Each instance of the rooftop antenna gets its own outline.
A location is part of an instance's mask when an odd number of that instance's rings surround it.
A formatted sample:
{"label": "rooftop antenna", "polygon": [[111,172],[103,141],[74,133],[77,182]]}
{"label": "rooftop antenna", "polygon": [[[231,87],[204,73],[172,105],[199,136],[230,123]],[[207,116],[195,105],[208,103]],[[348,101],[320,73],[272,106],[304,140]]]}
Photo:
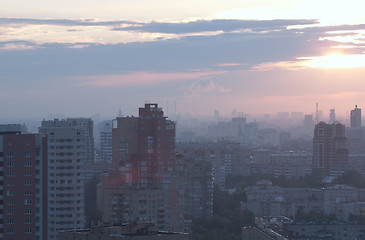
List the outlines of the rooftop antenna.
{"label": "rooftop antenna", "polygon": [[117,116],[118,117],[122,117],[123,116],[121,108],[121,106],[119,106],[119,110]]}
{"label": "rooftop antenna", "polygon": [[167,99],[166,104],[166,116],[170,115],[169,114],[169,103]]}

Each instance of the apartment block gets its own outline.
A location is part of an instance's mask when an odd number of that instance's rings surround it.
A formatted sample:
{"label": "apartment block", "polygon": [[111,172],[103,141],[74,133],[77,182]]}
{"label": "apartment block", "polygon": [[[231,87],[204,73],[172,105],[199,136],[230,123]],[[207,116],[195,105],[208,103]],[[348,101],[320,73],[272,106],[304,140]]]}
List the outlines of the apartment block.
{"label": "apartment block", "polygon": [[1,168],[0,187],[1,191],[0,198],[1,223],[0,224],[0,238],[6,240],[38,240],[47,239],[47,155],[47,138],[37,134],[21,134],[21,125],[0,125],[0,164]]}
{"label": "apartment block", "polygon": [[190,159],[185,159],[184,166],[184,210],[185,216],[192,218],[201,217],[205,217],[205,218],[213,216],[213,185],[212,168],[212,164],[209,162]]}
{"label": "apartment block", "polygon": [[348,153],[347,139],[345,136],[345,125],[338,122],[334,122],[333,124],[328,124],[324,122],[320,122],[315,125],[313,143],[313,169],[317,169],[321,175],[326,176],[338,176],[344,173],[345,170],[349,168]]}
{"label": "apartment block", "polygon": [[85,198],[84,200],[85,187],[84,168],[85,164],[93,162],[93,142],[92,119],[71,119],[61,120],[57,119],[46,121],[42,121],[42,125],[39,129],[40,133],[48,137],[48,240],[57,239],[58,231],[66,229],[84,228],[85,224]]}
{"label": "apartment block", "polygon": [[[156,219],[159,230],[180,231],[184,230],[183,196],[184,192],[183,171],[183,164],[182,159],[176,158],[175,147],[175,123],[167,118],[161,108],[156,104],[145,104],[144,108],[139,108],[139,117],[118,117],[113,121],[112,140],[112,158],[113,172],[110,177],[104,177],[102,191],[109,191],[114,188],[114,194],[126,196],[146,196],[146,199],[139,199],[136,197],[129,197],[136,200],[140,205],[147,205],[152,204],[157,201],[157,195],[148,191],[159,191],[160,195],[164,197],[164,201],[159,202],[165,206],[162,214],[153,215],[157,213],[131,208],[135,203],[133,199],[128,203],[129,207],[128,211],[124,210],[122,221],[132,219],[139,220],[144,217],[163,215],[160,220]],[[103,193],[104,198],[102,202],[108,202],[109,194]],[[103,215],[109,215],[114,213],[103,208]],[[103,219],[110,219],[110,216],[103,216]],[[117,201],[118,205],[125,201]],[[156,205],[154,211],[159,211]],[[103,204],[104,207],[108,207],[108,204]]]}

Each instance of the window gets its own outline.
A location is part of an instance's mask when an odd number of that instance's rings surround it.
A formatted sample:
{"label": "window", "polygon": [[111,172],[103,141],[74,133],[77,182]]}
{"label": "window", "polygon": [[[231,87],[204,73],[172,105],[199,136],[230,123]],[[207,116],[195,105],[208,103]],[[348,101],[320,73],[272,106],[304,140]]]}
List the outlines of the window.
{"label": "window", "polygon": [[24,202],[25,205],[31,205],[32,204],[32,200],[30,199],[25,199]]}
{"label": "window", "polygon": [[25,170],[24,175],[27,176],[32,176],[32,171],[30,170]]}
{"label": "window", "polygon": [[10,218],[9,217],[6,221],[6,224],[14,224],[14,219]]}
{"label": "window", "polygon": [[31,167],[32,165],[32,161],[25,161],[24,164],[25,167]]}
{"label": "window", "polygon": [[6,228],[6,233],[9,234],[14,234],[14,229],[12,228]]}
{"label": "window", "polygon": [[6,183],[7,186],[14,186],[14,180],[7,180]]}
{"label": "window", "polygon": [[25,229],[25,233],[32,233],[32,228],[26,227]]}
{"label": "window", "polygon": [[24,192],[25,195],[31,195],[32,194],[32,190],[30,189],[25,189]]}
{"label": "window", "polygon": [[13,189],[9,189],[6,191],[6,195],[9,196],[13,196],[15,192],[15,190]]}
{"label": "window", "polygon": [[6,155],[7,158],[14,158],[14,152],[7,152]]}
{"label": "window", "polygon": [[12,206],[13,204],[14,206],[14,199],[7,199],[6,201],[6,205]]}
{"label": "window", "polygon": [[24,153],[24,157],[28,158],[26,157],[32,157],[32,153],[28,151]]}
{"label": "window", "polygon": [[7,170],[6,172],[6,176],[10,177],[14,176],[14,172],[11,170]]}
{"label": "window", "polygon": [[25,210],[24,208],[24,214],[29,215],[33,214],[32,213],[32,209],[30,209],[26,208]]}
{"label": "window", "polygon": [[14,215],[14,209],[10,208],[7,208],[6,210],[6,214],[9,215]]}
{"label": "window", "polygon": [[28,179],[24,180],[24,185],[27,186],[31,186],[32,184],[32,180],[31,179]]}
{"label": "window", "polygon": [[7,167],[14,167],[14,161],[7,161],[6,164]]}

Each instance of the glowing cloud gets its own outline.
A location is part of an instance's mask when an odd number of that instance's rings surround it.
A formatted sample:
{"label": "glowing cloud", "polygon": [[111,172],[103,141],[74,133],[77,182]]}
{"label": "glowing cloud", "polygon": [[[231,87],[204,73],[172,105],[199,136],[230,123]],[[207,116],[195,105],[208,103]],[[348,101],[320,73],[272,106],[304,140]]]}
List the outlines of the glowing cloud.
{"label": "glowing cloud", "polygon": [[251,71],[259,71],[282,70],[299,70],[308,68],[323,69],[340,69],[361,68],[365,68],[365,54],[344,55],[340,54],[332,54],[327,56],[305,57],[298,57],[296,61],[289,61],[269,62],[256,65],[252,67]]}
{"label": "glowing cloud", "polygon": [[349,55],[334,54],[330,55],[317,57],[302,57],[297,59],[302,60],[307,60],[303,62],[302,61],[301,65],[306,67],[317,68],[361,68],[365,67],[365,55],[358,54],[356,55]]}

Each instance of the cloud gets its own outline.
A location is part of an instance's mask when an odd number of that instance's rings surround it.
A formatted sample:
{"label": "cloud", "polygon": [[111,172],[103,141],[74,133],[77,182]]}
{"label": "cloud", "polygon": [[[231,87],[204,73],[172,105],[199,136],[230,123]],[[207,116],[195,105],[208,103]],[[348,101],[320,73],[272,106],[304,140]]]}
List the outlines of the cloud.
{"label": "cloud", "polygon": [[235,66],[239,66],[242,64],[236,63],[219,63],[221,64],[216,64],[216,66],[221,67],[230,67]]}
{"label": "cloud", "polygon": [[126,24],[135,24],[135,22],[131,21],[117,20],[119,21],[102,21],[95,19],[83,19],[79,20],[63,19],[39,19],[19,18],[0,18],[0,25],[11,24],[19,24],[40,25],[48,25],[69,26],[112,26]]}
{"label": "cloud", "polygon": [[[349,25],[322,27],[292,28],[298,24],[306,24],[311,27],[315,22],[314,20],[283,20],[261,21],[229,20],[207,20],[187,23],[173,23],[173,26],[182,26],[175,32],[188,32],[184,28],[194,31],[202,31],[215,30],[230,31],[212,35],[197,34],[192,36],[176,36],[170,39],[162,37],[156,32],[151,39],[149,34],[144,40],[144,33],[139,31],[137,36],[132,32],[128,32],[132,42],[121,43],[119,38],[115,39],[118,43],[102,43],[105,39],[90,38],[82,37],[82,41],[78,41],[77,35],[72,35],[74,39],[60,31],[64,40],[73,42],[56,42],[58,36],[54,34],[56,40],[49,40],[47,33],[42,35],[46,42],[38,43],[31,41],[0,41],[0,72],[1,77],[23,79],[31,78],[36,79],[46,79],[41,81],[57,81],[61,78],[74,79],[79,76],[84,76],[84,84],[90,85],[113,86],[126,84],[133,85],[133,81],[143,84],[156,81],[167,81],[171,79],[187,79],[201,76],[191,76],[197,72],[212,72],[246,70],[290,69],[297,68],[301,60],[297,57],[305,57],[320,56],[330,53],[336,47],[343,44],[336,41],[322,38],[330,31],[342,31],[364,27],[364,25],[349,26]],[[83,28],[75,28],[73,24],[120,24],[126,21],[97,22],[89,20],[55,20],[15,19],[20,22],[38,24],[49,23],[68,25],[63,30],[82,30],[82,36],[89,36],[89,27]],[[342,54],[362,54],[364,50],[362,43],[345,43],[353,47],[340,49]],[[112,31],[110,27],[94,29],[95,37],[100,35],[105,36],[104,29],[110,29],[107,33],[120,34],[120,38],[126,32]],[[261,32],[247,31],[232,31],[243,27],[252,27]],[[10,22],[14,19],[0,19],[4,22]],[[193,71],[195,69],[211,69],[207,70]],[[171,32],[168,24],[166,32]],[[78,34],[78,31],[71,31],[72,34]],[[164,27],[160,23],[152,23]],[[143,27],[145,23],[138,23]],[[23,51],[14,51],[21,48]],[[268,29],[280,29],[274,31]],[[288,29],[289,25],[293,27]]]}
{"label": "cloud", "polygon": [[184,34],[189,33],[203,32],[210,31],[212,32],[217,31],[230,32],[238,30],[247,29],[254,31],[268,31],[281,30],[285,29],[289,26],[298,25],[309,25],[319,23],[315,20],[241,20],[219,19],[216,20],[204,20],[185,22],[174,23],[164,22],[153,22],[141,24],[137,26],[129,26],[121,28],[115,28],[112,30],[127,31],[131,30],[138,31],[160,33]]}
{"label": "cloud", "polygon": [[25,50],[30,50],[38,48],[40,46],[37,46],[28,42],[24,42],[18,41],[20,42],[14,41],[16,42],[6,42],[0,43],[0,51],[4,50],[7,51],[11,51],[18,50],[16,51]]}
{"label": "cloud", "polygon": [[211,79],[201,79],[191,83],[189,86],[185,87],[184,95],[183,97],[184,101],[193,101],[197,98],[204,94],[222,94],[227,93],[231,91],[232,90],[216,83]]}
{"label": "cloud", "polygon": [[180,80],[194,79],[198,79],[204,77],[215,75],[219,75],[224,73],[224,71],[207,71],[203,72],[184,72],[180,73],[176,72],[175,73],[141,72],[137,72],[125,74],[113,75],[90,76],[80,77],[76,78],[82,82],[78,85],[86,85],[100,87],[106,87],[129,86],[142,86],[159,84],[165,82],[170,82]]}

